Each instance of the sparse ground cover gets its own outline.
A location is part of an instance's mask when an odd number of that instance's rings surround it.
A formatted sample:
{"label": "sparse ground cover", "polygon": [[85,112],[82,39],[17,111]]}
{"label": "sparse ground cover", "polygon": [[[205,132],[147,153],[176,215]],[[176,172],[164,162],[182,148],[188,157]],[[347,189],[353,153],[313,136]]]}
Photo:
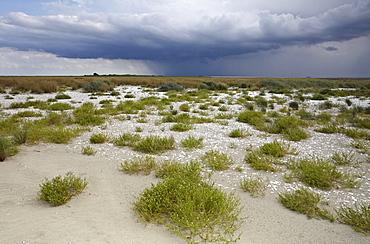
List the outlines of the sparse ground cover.
{"label": "sparse ground cover", "polygon": [[[354,84],[349,81],[341,81],[341,84],[325,80],[309,80],[301,86],[296,85],[302,81],[264,79],[235,82],[221,82],[205,83],[198,88],[200,80],[178,83],[183,88],[159,92],[157,83],[146,80],[148,87],[131,86],[137,77],[124,77],[131,81],[115,81],[91,83],[93,77],[87,77],[78,85],[68,84],[58,96],[57,90],[61,81],[55,81],[48,89],[46,83],[40,82],[40,89],[34,89],[31,100],[26,86],[21,89],[20,84],[15,88],[0,79],[6,93],[0,95],[2,117],[0,121],[1,159],[6,160],[17,153],[17,147],[41,142],[54,143],[66,143],[70,149],[77,143],[79,153],[96,157],[103,156],[112,160],[120,160],[120,170],[130,174],[139,173],[148,174],[154,170],[158,176],[168,175],[167,170],[176,172],[177,163],[199,162],[213,173],[211,179],[222,189],[234,189],[238,195],[246,191],[253,196],[274,195],[284,202],[289,200],[300,201],[297,196],[284,194],[288,190],[312,199],[313,206],[303,206],[311,209],[309,215],[316,218],[328,214],[316,206],[323,197],[326,202],[325,209],[332,210],[333,216],[327,219],[351,225],[356,230],[367,233],[366,221],[356,216],[355,212],[368,213],[370,183],[370,148],[369,144],[370,94],[366,89],[355,89],[369,86],[369,81]],[[313,192],[296,191],[298,187],[310,186]],[[88,84],[102,90],[90,92],[83,86]],[[335,211],[344,202],[355,211],[345,207]],[[171,228],[178,234],[179,226]],[[257,172],[260,177],[249,177]],[[48,90],[52,94],[41,94]],[[354,205],[361,201],[365,205]],[[344,90],[344,86],[353,88]],[[158,158],[162,163],[156,163]]]}

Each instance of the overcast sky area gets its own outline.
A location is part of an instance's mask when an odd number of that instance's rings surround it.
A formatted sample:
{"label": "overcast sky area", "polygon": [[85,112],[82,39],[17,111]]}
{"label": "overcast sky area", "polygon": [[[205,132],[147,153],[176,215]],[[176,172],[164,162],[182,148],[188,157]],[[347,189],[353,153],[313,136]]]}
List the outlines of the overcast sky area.
{"label": "overcast sky area", "polygon": [[0,2],[0,75],[80,75],[96,73],[103,74],[137,74],[191,76],[237,76],[294,77],[370,77],[370,0],[194,0],[53,0],[12,0]]}

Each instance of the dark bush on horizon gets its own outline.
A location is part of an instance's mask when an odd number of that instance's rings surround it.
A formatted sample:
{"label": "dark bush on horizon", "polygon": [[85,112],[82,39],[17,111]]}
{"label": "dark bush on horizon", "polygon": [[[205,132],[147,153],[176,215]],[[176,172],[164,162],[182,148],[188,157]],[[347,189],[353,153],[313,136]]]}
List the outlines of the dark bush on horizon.
{"label": "dark bush on horizon", "polygon": [[114,88],[114,84],[112,84],[108,81],[103,81],[95,80],[97,81],[92,81],[88,83],[84,86],[84,90],[87,92],[101,92],[112,91]]}
{"label": "dark bush on horizon", "polygon": [[201,90],[201,89],[212,90],[227,90],[227,85],[222,83],[216,83],[212,81],[205,81],[203,82],[198,85],[198,89]]}
{"label": "dark bush on horizon", "polygon": [[160,92],[175,91],[183,91],[184,89],[185,88],[175,83],[167,83],[162,85],[158,88],[159,93]]}

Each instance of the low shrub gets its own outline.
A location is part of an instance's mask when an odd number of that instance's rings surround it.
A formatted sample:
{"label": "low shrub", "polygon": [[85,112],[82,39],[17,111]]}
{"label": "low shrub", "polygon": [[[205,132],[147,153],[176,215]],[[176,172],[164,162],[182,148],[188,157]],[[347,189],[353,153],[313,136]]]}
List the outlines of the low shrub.
{"label": "low shrub", "polygon": [[55,103],[53,104],[52,104],[48,106],[48,110],[59,111],[70,110],[75,108],[71,105],[66,103]]}
{"label": "low shrub", "polygon": [[170,130],[179,132],[183,132],[191,130],[193,127],[192,125],[188,124],[181,123],[177,123],[173,125],[170,128]]}
{"label": "low shrub", "polygon": [[137,134],[127,133],[125,133],[114,139],[113,140],[113,144],[116,146],[125,146],[134,147],[137,142],[141,139],[141,136]]}
{"label": "low shrub", "polygon": [[242,190],[246,192],[249,192],[252,197],[257,197],[266,195],[265,194],[265,190],[267,186],[268,181],[259,176],[254,176],[250,177],[246,177],[241,180],[240,180],[239,184]]}
{"label": "low shrub", "polygon": [[189,112],[190,111],[190,107],[189,103],[184,103],[180,105],[179,108],[181,111],[185,112]]}
{"label": "low shrub", "polygon": [[246,134],[244,130],[240,129],[236,129],[232,131],[231,131],[228,136],[232,138],[242,138],[246,137]]}
{"label": "low shrub", "polygon": [[228,169],[231,164],[233,164],[233,162],[232,158],[227,155],[228,154],[218,152],[214,150],[210,150],[212,151],[206,152],[206,154],[202,157],[201,158],[202,162],[211,169],[214,170],[224,170]]}
{"label": "low shrub", "polygon": [[338,217],[337,218],[340,223],[346,224],[350,226],[356,231],[360,232],[366,235],[370,235],[370,204],[362,203],[356,203],[354,207],[349,207],[342,204],[342,206],[338,209],[336,211]]}
{"label": "low shrub", "polygon": [[68,202],[72,197],[81,193],[89,183],[84,179],[74,176],[72,172],[68,172],[64,178],[58,176],[50,180],[46,179],[44,183],[40,184],[39,199],[43,201],[47,201],[51,203],[51,205],[56,206],[62,205]]}
{"label": "low shrub", "polygon": [[335,165],[356,165],[360,163],[355,159],[355,156],[353,152],[348,153],[342,152],[335,152],[331,158],[331,159]]}
{"label": "low shrub", "polygon": [[321,200],[321,196],[317,193],[311,192],[305,188],[301,188],[293,192],[279,193],[279,200],[282,205],[287,208],[293,211],[296,211],[302,214],[305,214],[309,219],[313,218],[320,219],[326,219],[334,222],[335,218],[329,211],[319,206],[323,204]]}
{"label": "low shrub", "polygon": [[96,151],[90,146],[85,146],[87,147],[83,147],[81,152],[82,152],[83,155],[95,155],[96,153]]}
{"label": "low shrub", "polygon": [[59,94],[55,96],[55,99],[61,100],[62,99],[71,99],[71,97],[69,95],[65,94]]}
{"label": "low shrub", "polygon": [[168,83],[161,85],[158,89],[157,91],[161,92],[174,91],[183,91],[184,89],[185,88],[180,85],[175,83]]}
{"label": "low shrub", "polygon": [[198,85],[198,89],[201,90],[203,89],[208,90],[227,90],[227,85],[225,84],[220,83],[216,83],[212,81],[205,81],[203,82]]}
{"label": "low shrub", "polygon": [[10,149],[12,146],[11,142],[8,138],[1,136],[0,137],[0,160],[1,162],[5,160],[6,158],[10,156]]}
{"label": "low shrub", "polygon": [[190,135],[188,137],[184,139],[180,142],[182,146],[188,149],[196,149],[204,147],[203,142],[203,138],[199,138],[197,139],[194,137]]}
{"label": "low shrub", "polygon": [[203,181],[200,171],[200,167],[198,163],[189,163],[181,166],[177,165],[177,169],[168,173],[164,180],[155,185],[144,190],[133,204],[133,209],[137,216],[144,221],[159,224],[165,224],[167,228],[182,238],[189,243],[212,242],[222,242],[229,243],[237,240],[239,236],[235,236],[235,233],[238,229],[242,221],[239,217],[241,211],[240,200],[232,194],[225,193],[215,188],[213,184]]}
{"label": "low shrub", "polygon": [[57,127],[55,128],[47,128],[46,132],[45,130],[46,136],[46,141],[49,142],[60,144],[64,144],[67,143],[73,138],[77,137],[84,129],[82,128],[69,128]]}
{"label": "low shrub", "polygon": [[86,84],[84,87],[85,92],[103,92],[112,91],[114,88],[114,84],[112,84],[108,81],[104,81],[96,80],[97,81],[92,81]]}
{"label": "low shrub", "polygon": [[262,170],[267,171],[276,172],[280,170],[275,164],[277,161],[277,159],[271,156],[265,155],[263,154],[259,151],[254,151],[247,154],[246,155],[244,159],[246,163],[250,165],[253,169],[258,170]]}
{"label": "low shrub", "polygon": [[336,187],[355,187],[356,183],[351,175],[341,173],[336,166],[331,163],[330,160],[316,159],[301,159],[297,161],[294,161],[287,167],[293,171],[288,178],[296,178],[298,179],[308,186],[316,188],[323,190],[330,190]]}
{"label": "low shrub", "polygon": [[151,171],[155,169],[157,165],[154,158],[149,156],[144,156],[146,157],[138,157],[134,159],[130,160],[125,160],[125,162],[120,164],[120,168],[119,170],[131,175],[132,174],[137,174],[142,173],[146,175],[149,175]]}
{"label": "low shrub", "polygon": [[260,152],[266,155],[269,155],[275,157],[282,157],[289,153],[289,149],[290,145],[285,143],[281,142],[274,140],[276,141],[274,141],[270,143],[266,143],[259,148]]}
{"label": "low shrub", "polygon": [[101,144],[107,141],[107,139],[108,139],[106,135],[101,133],[97,133],[99,134],[95,134],[91,135],[90,140],[89,138],[90,143],[95,144]]}
{"label": "low shrub", "polygon": [[238,115],[237,120],[239,122],[247,123],[254,126],[258,126],[262,124],[264,124],[265,120],[263,113],[259,111],[255,111],[249,110],[243,112]]}
{"label": "low shrub", "polygon": [[134,145],[133,149],[137,151],[140,151],[145,153],[156,154],[163,152],[167,150],[174,149],[174,145],[175,143],[173,138],[169,138],[151,135],[144,138],[143,138]]}

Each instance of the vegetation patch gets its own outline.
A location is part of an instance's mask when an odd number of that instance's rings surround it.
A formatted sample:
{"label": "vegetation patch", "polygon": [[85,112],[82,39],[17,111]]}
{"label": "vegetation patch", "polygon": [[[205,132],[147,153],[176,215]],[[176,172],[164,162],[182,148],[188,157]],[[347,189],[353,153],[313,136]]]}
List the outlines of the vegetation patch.
{"label": "vegetation patch", "polygon": [[120,168],[119,170],[131,175],[132,174],[137,174],[142,173],[146,175],[149,175],[151,171],[155,169],[157,165],[154,158],[149,156],[144,156],[146,157],[138,157],[134,159],[129,160],[125,160],[124,163],[120,163]]}
{"label": "vegetation patch", "polygon": [[204,147],[203,142],[203,138],[198,138],[198,139],[190,135],[188,137],[184,139],[180,142],[182,146],[186,148],[191,150],[192,149],[198,149]]}
{"label": "vegetation patch", "polygon": [[137,216],[144,221],[159,224],[164,224],[170,230],[189,243],[214,242],[220,242],[229,243],[237,240],[239,236],[235,234],[242,222],[238,215],[241,213],[240,200],[233,195],[225,193],[220,190],[215,188],[213,184],[205,182],[201,176],[200,167],[198,163],[190,163],[184,165],[176,170],[171,172],[158,184],[144,190],[133,204],[133,209]]}
{"label": "vegetation patch", "polygon": [[355,181],[353,176],[348,174],[344,174],[340,172],[337,168],[337,166],[331,163],[330,160],[316,159],[306,159],[308,158],[295,161],[288,165],[288,168],[292,170],[291,174],[285,178],[288,180],[295,178],[299,180],[308,186],[316,188],[323,190],[330,190],[336,187],[355,187],[360,183]]}
{"label": "vegetation patch", "polygon": [[326,203],[322,203],[320,194],[316,193],[310,191],[305,188],[301,188],[293,192],[280,193],[278,198],[281,204],[285,207],[293,211],[296,211],[302,214],[305,214],[309,219],[313,218],[320,219],[326,219],[334,222],[335,218],[330,212],[322,207]]}
{"label": "vegetation patch", "polygon": [[267,186],[268,182],[268,180],[264,179],[263,178],[259,176],[254,175],[250,177],[246,177],[241,180],[240,179],[239,185],[243,191],[248,192],[253,197],[265,196],[265,190]]}
{"label": "vegetation patch", "polygon": [[141,140],[136,143],[133,147],[134,150],[143,152],[145,153],[156,154],[164,152],[164,151],[174,149],[174,146],[175,142],[173,138],[169,138],[151,135],[141,139]]}
{"label": "vegetation patch", "polygon": [[40,184],[39,199],[44,201],[48,201],[53,206],[57,206],[62,205],[66,203],[74,196],[80,194],[84,190],[88,183],[86,180],[75,176],[72,172],[68,172],[65,177],[58,176],[50,180],[46,179],[44,183]]}
{"label": "vegetation patch", "polygon": [[370,204],[362,203],[358,203],[353,207],[351,207],[343,205],[338,209],[337,208],[336,212],[338,216],[337,218],[340,223],[346,224],[350,226],[356,231],[360,232],[366,235],[370,235]]}

